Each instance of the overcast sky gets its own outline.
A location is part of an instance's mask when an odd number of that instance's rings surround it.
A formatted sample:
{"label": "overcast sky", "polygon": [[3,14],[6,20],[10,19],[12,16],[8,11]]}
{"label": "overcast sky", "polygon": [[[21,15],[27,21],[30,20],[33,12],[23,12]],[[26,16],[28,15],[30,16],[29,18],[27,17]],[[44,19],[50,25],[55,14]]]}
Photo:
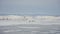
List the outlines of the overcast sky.
{"label": "overcast sky", "polygon": [[59,15],[60,17],[60,0],[0,0],[0,15],[9,14],[13,14],[11,15],[16,14],[29,15]]}

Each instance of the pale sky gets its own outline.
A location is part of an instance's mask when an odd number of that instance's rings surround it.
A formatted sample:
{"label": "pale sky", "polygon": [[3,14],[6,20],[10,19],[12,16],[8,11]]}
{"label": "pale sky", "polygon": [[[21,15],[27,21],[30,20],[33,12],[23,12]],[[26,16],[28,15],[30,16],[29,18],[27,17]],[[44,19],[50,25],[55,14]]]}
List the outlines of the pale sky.
{"label": "pale sky", "polygon": [[10,14],[13,15],[15,14],[20,15],[59,15],[60,17],[60,0],[0,0],[0,15],[6,15],[4,14],[8,15]]}

